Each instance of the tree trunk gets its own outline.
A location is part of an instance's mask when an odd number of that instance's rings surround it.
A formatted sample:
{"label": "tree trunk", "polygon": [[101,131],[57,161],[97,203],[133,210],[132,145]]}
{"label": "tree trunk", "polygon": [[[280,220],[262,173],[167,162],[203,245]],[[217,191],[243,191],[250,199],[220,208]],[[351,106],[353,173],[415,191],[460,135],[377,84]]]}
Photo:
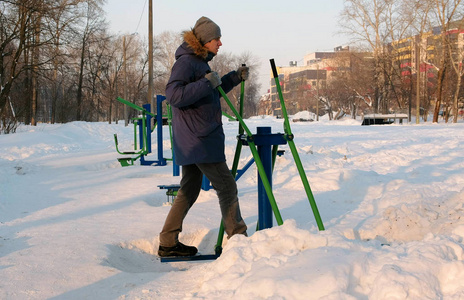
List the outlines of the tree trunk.
{"label": "tree trunk", "polygon": [[461,76],[458,76],[457,84],[456,89],[454,94],[453,109],[454,114],[453,117],[453,123],[457,123],[458,115],[459,111],[458,110],[458,98],[461,85]]}
{"label": "tree trunk", "polygon": [[77,105],[76,120],[80,121],[81,120],[82,112],[82,95],[84,70],[84,66],[85,48],[86,39],[85,34],[82,43],[81,53],[80,60],[80,68],[78,81],[77,96]]}
{"label": "tree trunk", "polygon": [[442,93],[444,80],[445,76],[446,66],[443,67],[438,70],[437,81],[437,98],[434,110],[433,121],[433,123],[438,123],[438,119],[442,100]]}
{"label": "tree trunk", "polygon": [[38,87],[38,75],[39,55],[41,24],[41,13],[38,9],[36,19],[34,23],[34,39],[32,51],[32,84],[31,107],[31,125],[36,127],[37,123],[37,112],[38,94],[39,96]]}

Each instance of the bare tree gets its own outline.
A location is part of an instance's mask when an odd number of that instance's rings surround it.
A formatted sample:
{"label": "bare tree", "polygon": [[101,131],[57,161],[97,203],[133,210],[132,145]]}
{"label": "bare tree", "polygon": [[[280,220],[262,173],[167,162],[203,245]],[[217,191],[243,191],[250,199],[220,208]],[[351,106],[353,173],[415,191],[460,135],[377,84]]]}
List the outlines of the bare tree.
{"label": "bare tree", "polygon": [[[257,79],[259,62],[257,58],[250,52],[245,52],[239,55],[235,55],[231,53],[220,52],[210,63],[211,69],[222,75],[224,75],[232,70],[236,70],[241,64],[246,64],[250,69],[250,74],[249,78],[245,83],[245,88],[244,115],[247,116],[255,115],[257,112],[257,107],[259,99],[259,91],[260,87]],[[175,52],[183,40],[181,33],[168,32],[162,33],[154,39],[156,42],[155,55],[157,63],[155,67],[155,89],[164,93],[165,88],[171,72],[172,67],[175,62]],[[227,94],[232,103],[238,104],[240,95],[240,87],[237,87]],[[233,113],[223,100],[222,109],[227,113]]]}
{"label": "bare tree", "polygon": [[[407,19],[411,20],[411,29],[409,33],[410,36],[416,36],[415,40],[411,39],[414,45],[410,46],[415,48],[416,55],[418,60],[414,66],[410,63],[411,73],[416,73],[416,101],[416,122],[419,122],[421,110],[423,110],[423,118],[426,122],[430,103],[427,97],[422,97],[422,94],[426,96],[428,91],[426,83],[427,83],[427,76],[421,76],[421,66],[427,59],[427,36],[432,30],[433,26],[430,22],[430,15],[433,8],[433,0],[415,0],[411,1],[405,0],[402,3],[402,8],[403,14]],[[410,101],[412,103],[413,87],[413,82],[411,79],[409,95]],[[425,86],[421,87],[421,86],[423,81]],[[423,75],[427,75],[425,71]],[[412,57],[410,59],[412,62]]]}
{"label": "bare tree", "polygon": [[[30,69],[29,54],[29,50],[36,45],[31,42],[31,38],[35,33],[34,26],[35,3],[32,1],[25,1],[7,2],[1,1],[0,26],[0,33],[1,37],[0,50],[1,50],[0,57],[0,114],[4,115],[8,110],[7,102],[11,104],[10,96],[15,83],[20,79],[20,76]],[[2,116],[5,121],[13,119],[12,122],[16,122],[15,117]],[[9,126],[2,126],[2,128],[9,128]]]}
{"label": "bare tree", "polygon": [[[463,28],[463,22],[461,21],[456,24],[458,27],[451,32],[448,33],[451,39],[451,42],[447,44],[448,48],[451,68],[453,70],[456,79],[454,92],[452,104],[453,118],[453,123],[457,123],[458,115],[458,106],[459,94],[461,89],[464,72],[464,66],[463,68],[464,60],[464,48],[458,40],[459,38],[460,32],[457,28]],[[445,114],[448,118],[449,113]]]}
{"label": "bare tree", "polygon": [[[224,52],[217,55],[210,64],[212,69],[222,75],[224,75],[229,72],[236,69],[243,64],[247,65],[250,69],[250,77],[245,81],[244,108],[244,117],[254,115],[256,114],[259,97],[258,92],[260,87],[257,78],[259,61],[249,52],[245,52],[239,55],[235,55],[231,53]],[[238,107],[241,92],[239,85],[227,94],[230,101]],[[229,114],[233,114],[231,110],[226,104],[224,100],[222,100],[222,110]]]}
{"label": "bare tree", "polygon": [[374,77],[376,82],[375,91],[374,111],[378,113],[381,108],[385,112],[386,108],[384,104],[387,98],[387,87],[385,75],[385,55],[386,51],[384,46],[387,42],[391,34],[391,29],[388,22],[388,13],[393,9],[392,6],[395,5],[395,1],[381,0],[347,0],[343,11],[342,11],[340,24],[346,33],[350,34],[356,42],[365,47],[368,47],[369,51],[373,53],[374,69],[375,70]]}
{"label": "bare tree", "polygon": [[[235,61],[235,69],[244,64],[249,67],[250,72],[249,77],[245,82],[244,91],[244,104],[243,102],[244,117],[248,117],[252,116],[257,115],[258,104],[259,100],[259,91],[261,86],[257,79],[258,79],[259,72],[258,70],[260,63],[259,59],[250,52],[244,52],[236,56]],[[240,94],[240,88],[238,87],[234,89],[237,96],[241,95]]]}
{"label": "bare tree", "polygon": [[64,78],[62,70],[67,58],[69,61],[69,56],[64,45],[69,43],[71,41],[70,32],[70,26],[77,21],[79,14],[75,13],[77,6],[82,0],[60,0],[55,2],[55,5],[52,12],[47,19],[45,25],[49,34],[51,37],[51,42],[49,48],[46,50],[52,61],[50,70],[53,73],[48,76],[50,84],[50,103],[49,108],[50,120],[52,124],[56,122],[59,96],[62,100],[64,95],[60,94],[60,86],[63,87],[64,82]]}
{"label": "bare tree", "polygon": [[155,55],[157,59],[155,59],[157,65],[156,68],[157,72],[159,75],[155,83],[155,90],[159,91],[163,94],[169,78],[171,71],[176,59],[175,56],[175,52],[183,40],[182,35],[178,33],[170,31],[166,31],[155,37]]}
{"label": "bare tree", "polygon": [[[349,0],[345,2],[345,7],[341,15],[341,25],[345,32],[351,35],[355,43],[359,45],[362,51],[371,52],[373,57],[375,85],[373,98],[374,100],[373,107],[375,112],[388,112],[391,107],[396,106],[402,109],[410,102],[410,91],[405,90],[404,79],[401,73],[400,62],[402,58],[401,47],[404,47],[403,43],[397,41],[402,41],[411,35],[414,22],[417,20],[416,15],[412,12],[418,12],[410,6],[417,1],[403,0]],[[416,2],[424,2],[429,0],[419,0]],[[389,103],[392,99],[395,103]]]}
{"label": "bare tree", "polygon": [[433,13],[435,18],[434,18],[440,29],[440,39],[438,56],[439,58],[438,67],[436,100],[433,118],[433,122],[437,123],[442,103],[443,89],[446,71],[450,64],[450,57],[448,49],[450,43],[449,36],[449,32],[452,22],[463,17],[464,7],[463,8],[464,2],[461,0],[434,0],[434,9]]}
{"label": "bare tree", "polygon": [[94,41],[98,31],[105,27],[105,23],[103,19],[101,19],[102,10],[99,5],[102,1],[88,0],[82,3],[82,13],[83,23],[82,30],[78,31],[80,34],[80,42],[79,60],[78,64],[79,68],[79,73],[77,90],[76,101],[77,106],[76,113],[76,119],[81,120],[82,111],[83,93],[84,70],[84,66],[86,62],[86,56],[87,48],[92,40]]}
{"label": "bare tree", "polygon": [[[19,121],[34,124],[39,121],[52,122],[65,122],[77,120],[98,121],[104,119],[112,120],[121,117],[121,107],[116,107],[115,96],[121,96],[122,87],[126,87],[127,97],[134,103],[141,105],[146,102],[148,56],[146,42],[133,35],[109,35],[101,6],[105,0],[26,0],[10,1],[0,0],[0,121],[0,132],[13,132]],[[181,42],[180,34],[164,33],[158,37],[157,47],[154,51],[156,60],[154,79],[160,93],[164,93],[166,82],[174,61],[174,52]],[[258,88],[253,80],[248,80],[247,96],[252,100],[246,102],[247,112],[254,113],[255,94]],[[232,70],[238,67],[237,57],[232,54],[221,59],[224,69]],[[251,66],[255,59],[246,55],[238,60]],[[128,36],[128,42],[125,48],[122,40]],[[123,68],[125,76],[121,76]],[[124,77],[129,79],[126,83]]]}
{"label": "bare tree", "polygon": [[333,71],[326,90],[327,95],[335,101],[338,107],[346,112],[350,112],[354,120],[359,113],[363,113],[371,110],[374,100],[373,101],[375,87],[373,61],[370,53],[357,51],[351,51],[349,52],[343,52],[338,54],[336,60],[337,69]]}

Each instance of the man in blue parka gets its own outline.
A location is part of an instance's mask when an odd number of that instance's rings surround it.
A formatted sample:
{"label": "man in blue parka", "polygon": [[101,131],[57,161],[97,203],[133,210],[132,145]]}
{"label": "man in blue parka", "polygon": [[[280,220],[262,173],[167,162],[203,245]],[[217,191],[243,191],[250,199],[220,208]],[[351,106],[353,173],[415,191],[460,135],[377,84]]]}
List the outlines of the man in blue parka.
{"label": "man in blue parka", "polygon": [[229,238],[235,234],[246,234],[247,227],[241,216],[237,194],[237,185],[226,163],[225,152],[225,139],[222,124],[222,114],[220,102],[220,95],[216,88],[220,85],[226,93],[248,77],[248,67],[241,67],[221,77],[209,67],[208,63],[217,53],[221,44],[221,32],[219,26],[207,17],[201,17],[196,23],[193,29],[183,33],[184,41],[175,52],[176,61],[172,69],[171,75],[166,88],[166,98],[172,109],[173,140],[176,163],[182,166],[182,177],[179,191],[167,217],[160,236],[159,256],[191,256],[197,253],[197,247],[184,245],[177,239],[182,229],[183,220],[200,193],[203,174],[210,180],[218,195],[225,231]]}

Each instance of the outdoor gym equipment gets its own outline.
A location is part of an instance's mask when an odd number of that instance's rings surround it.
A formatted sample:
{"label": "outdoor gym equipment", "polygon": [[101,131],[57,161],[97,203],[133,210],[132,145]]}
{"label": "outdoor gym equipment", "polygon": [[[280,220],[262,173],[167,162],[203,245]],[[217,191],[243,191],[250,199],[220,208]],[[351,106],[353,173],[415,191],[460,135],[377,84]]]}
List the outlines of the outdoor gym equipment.
{"label": "outdoor gym equipment", "polygon": [[[257,230],[260,230],[272,227],[272,211],[279,226],[283,224],[282,218],[272,191],[272,173],[275,163],[275,159],[279,152],[278,145],[288,144],[297,167],[311,207],[317,223],[319,230],[325,230],[321,219],[302,164],[294,142],[294,136],[291,130],[285,105],[281,90],[276,67],[273,58],[270,61],[279,96],[284,119],[284,130],[285,134],[271,134],[271,127],[257,127],[257,135],[253,135],[242,118],[243,113],[244,81],[241,84],[240,104],[239,113],[235,108],[220,85],[217,88],[223,98],[231,109],[239,123],[239,134],[231,172],[237,181],[238,162],[240,155],[242,145],[248,145],[253,155],[253,160],[248,163],[246,169],[255,161],[257,167],[259,176],[258,183],[258,219]],[[216,259],[222,252],[222,245],[224,233],[224,228],[222,220],[221,223],[214,255],[203,255],[191,257],[181,257],[161,258],[161,262]]]}
{"label": "outdoor gym equipment", "polygon": [[[123,155],[132,155],[128,157],[117,158],[123,167],[133,165],[136,160],[140,159],[140,165],[166,166],[168,160],[173,160],[173,176],[179,176],[179,166],[175,164],[174,154],[172,159],[166,158],[163,157],[163,130],[162,126],[163,122],[162,107],[162,103],[166,98],[165,96],[157,95],[157,114],[155,115],[150,112],[150,104],[146,104],[141,107],[120,97],[117,98],[118,101],[140,112],[141,116],[133,119],[134,121],[134,151],[119,151],[118,140],[116,133],[114,137],[117,152]],[[152,142],[151,135],[152,132],[156,128],[157,130],[157,148],[158,160],[147,160],[146,156],[152,152],[151,143]],[[137,144],[137,126],[139,129],[139,151],[136,150]],[[155,125],[153,130],[151,128],[151,122],[152,118],[155,118]],[[170,108],[168,105],[168,123],[170,120]]]}
{"label": "outdoor gym equipment", "polygon": [[[141,117],[132,119],[134,120],[134,151],[120,151],[118,141],[117,134],[114,134],[114,138],[116,149],[119,154],[126,155],[136,155],[134,156],[118,158],[118,160],[123,167],[126,166],[133,165],[136,160],[146,155],[151,152],[147,139],[151,132],[148,128],[147,124],[150,124],[150,119],[156,115],[151,114],[148,107],[141,107],[134,104],[122,98],[118,97],[117,100],[122,103],[131,107],[141,112]],[[139,127],[140,141],[140,150],[137,151],[137,126]]]}
{"label": "outdoor gym equipment", "polygon": [[[259,179],[258,184],[258,205],[259,209],[258,230],[272,227],[272,216],[270,212],[272,210],[279,226],[283,224],[283,221],[274,196],[272,191],[272,187],[269,178],[272,174],[272,161],[268,158],[273,157],[267,154],[269,148],[272,143],[270,142],[265,142],[266,138],[265,135],[270,133],[270,128],[259,129],[258,135],[253,135],[243,120],[241,115],[235,108],[220,85],[217,89],[233,112],[239,122],[239,132],[246,132],[246,135],[242,134],[239,134],[239,140],[237,146],[233,164],[232,175],[235,177],[237,170],[239,154],[236,153],[241,151],[242,142],[245,142],[249,147],[251,151],[258,170]],[[222,220],[215,249],[216,256],[222,254],[222,245],[224,233],[224,226]],[[258,145],[265,146],[258,151],[255,141],[259,141]],[[266,167],[264,166],[260,156],[261,152],[264,156]],[[241,93],[240,102],[240,106],[243,107],[243,93]],[[242,87],[244,86],[244,82],[242,80]]]}
{"label": "outdoor gym equipment", "polygon": [[[272,223],[271,208],[274,213],[278,225],[283,224],[272,190],[272,171],[275,163],[275,159],[278,152],[278,145],[288,143],[299,173],[317,223],[319,230],[324,230],[323,224],[298,153],[294,141],[294,136],[291,130],[285,105],[281,90],[274,58],[270,62],[279,95],[280,102],[284,120],[284,129],[285,135],[275,134],[271,134],[270,128],[266,127],[262,128],[257,128],[257,135],[252,135],[242,118],[243,113],[244,81],[241,85],[240,106],[240,113],[236,110],[221,87],[219,85],[218,89],[224,99],[233,112],[240,123],[239,128],[239,140],[237,144],[232,170],[233,177],[237,171],[238,159],[240,155],[241,147],[241,143],[248,144],[252,153],[257,166],[259,175],[258,186],[258,209],[259,207],[257,230],[259,230],[272,227]],[[221,222],[218,239],[215,249],[216,254],[222,253],[222,245],[224,230],[223,223]],[[280,139],[284,138],[285,142]],[[273,146],[271,151],[270,145]],[[246,131],[246,135],[242,134]]]}

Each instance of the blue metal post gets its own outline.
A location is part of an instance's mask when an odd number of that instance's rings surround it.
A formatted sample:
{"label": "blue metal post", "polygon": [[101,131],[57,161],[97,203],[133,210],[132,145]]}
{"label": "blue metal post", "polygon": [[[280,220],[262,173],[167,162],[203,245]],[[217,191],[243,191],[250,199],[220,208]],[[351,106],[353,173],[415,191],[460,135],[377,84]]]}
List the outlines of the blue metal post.
{"label": "blue metal post", "polygon": [[[268,228],[272,228],[273,224],[272,213],[272,208],[261,178],[258,172],[258,226],[259,230]],[[272,153],[271,144],[261,144],[257,146],[258,153],[262,162],[264,169],[270,185],[272,188]],[[271,127],[257,127],[257,135],[267,135],[271,134]]]}
{"label": "blue metal post", "polygon": [[176,164],[174,152],[173,151],[173,156],[172,160],[173,164],[173,176],[179,176],[180,174],[180,166]]}
{"label": "blue metal post", "polygon": [[[273,158],[272,151],[272,146],[288,144],[283,134],[279,133],[275,134],[271,134],[271,127],[257,127],[257,134],[253,135],[251,138],[257,147],[257,152],[263,168],[261,172],[264,171],[268,180],[270,189],[272,189],[272,162]],[[258,230],[269,228],[273,227],[273,219],[272,214],[274,212],[265,186],[260,176],[260,170],[258,170]],[[244,145],[249,145],[248,141],[249,137],[243,135],[239,137],[243,144]],[[236,178],[244,174],[237,173],[240,174]],[[250,167],[247,164],[246,168]],[[248,163],[252,163],[254,159],[253,160]],[[279,224],[279,219],[277,219],[277,220]]]}
{"label": "blue metal post", "polygon": [[145,130],[147,129],[143,127],[144,123],[142,119],[140,119],[138,120],[139,132],[138,130],[139,138],[139,149],[143,150],[144,148],[144,139],[143,135],[144,131]]}
{"label": "blue metal post", "polygon": [[166,160],[163,156],[163,122],[162,107],[162,103],[166,98],[167,97],[160,95],[156,95],[157,101],[157,113],[156,117],[157,123],[157,138],[158,160],[158,165],[162,166],[166,165]]}
{"label": "blue metal post", "polygon": [[209,191],[211,187],[209,179],[204,175],[203,174],[202,184],[201,188],[206,191]]}
{"label": "blue metal post", "polygon": [[[151,129],[150,131],[151,125],[151,120],[152,116],[147,114],[146,115],[146,128],[143,128],[144,131],[146,131],[146,135],[147,137],[146,141],[147,143],[146,148],[148,153],[151,153]],[[146,111],[150,112],[151,106],[150,104],[146,104],[142,106]],[[141,139],[141,143],[143,144],[143,142]],[[142,130],[139,131],[142,132]]]}

